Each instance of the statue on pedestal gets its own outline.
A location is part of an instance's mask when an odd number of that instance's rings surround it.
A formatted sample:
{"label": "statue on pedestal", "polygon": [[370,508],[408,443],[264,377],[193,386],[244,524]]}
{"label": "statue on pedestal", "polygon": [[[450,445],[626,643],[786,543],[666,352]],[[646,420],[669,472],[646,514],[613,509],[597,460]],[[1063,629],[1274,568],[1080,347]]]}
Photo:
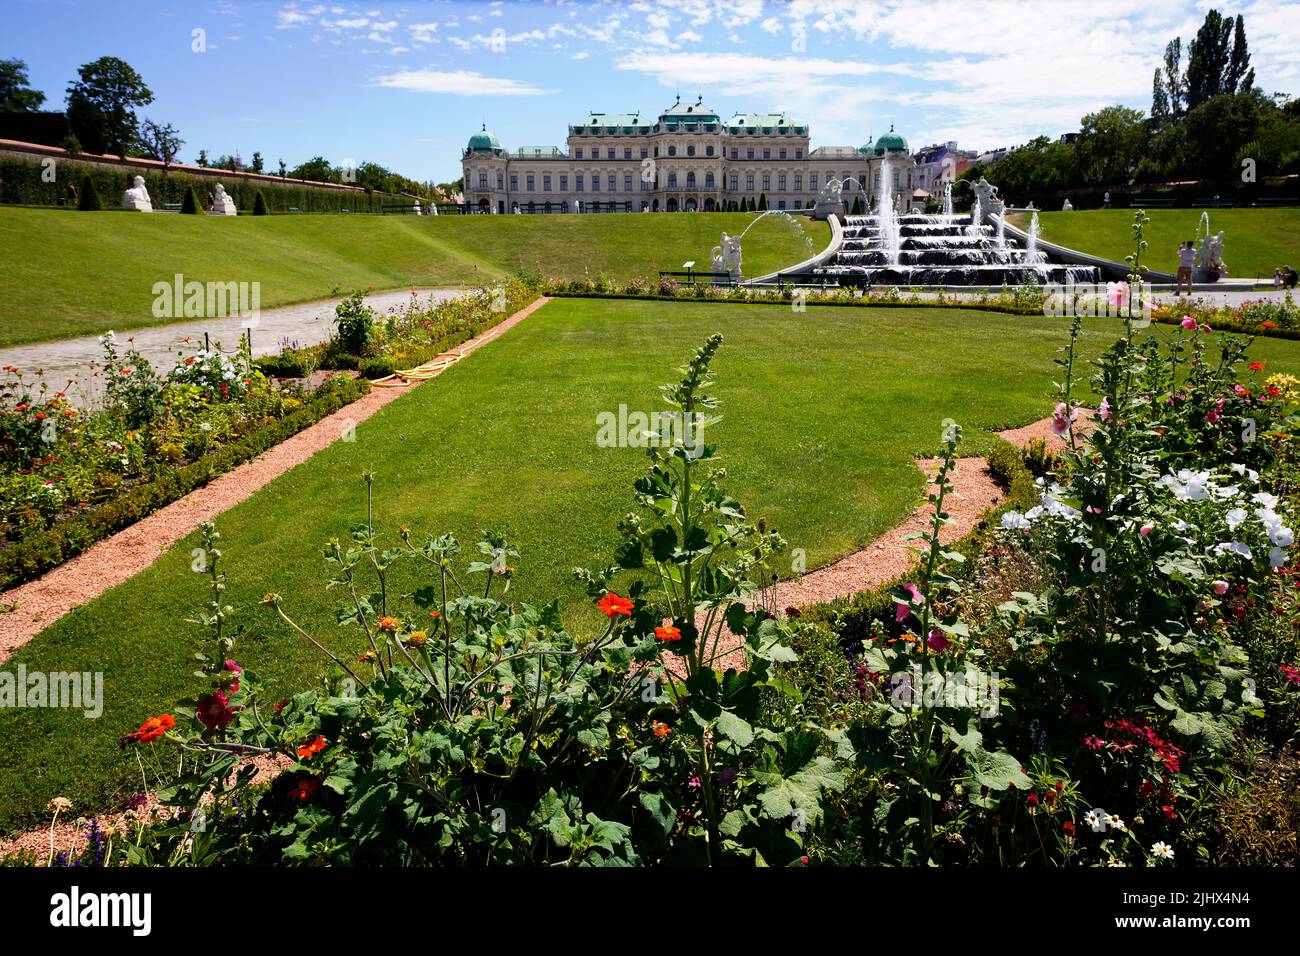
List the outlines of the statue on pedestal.
{"label": "statue on pedestal", "polygon": [[738,237],[732,237],[724,231],[719,245],[715,245],[710,252],[712,271],[716,273],[728,272],[733,280],[738,281],[742,278],[741,268],[742,258],[741,247]]}
{"label": "statue on pedestal", "polygon": [[223,185],[219,183],[216,183],[211,214],[217,215],[236,216],[237,210],[234,201],[226,192]]}
{"label": "statue on pedestal", "polygon": [[[981,219],[990,215],[1002,216],[1005,210],[1005,203],[998,196],[998,187],[988,182],[986,178],[982,177],[972,186],[976,199],[976,207],[981,211]],[[973,223],[977,226],[982,223]]]}
{"label": "statue on pedestal", "polygon": [[833,213],[842,219],[845,215],[845,208],[842,196],[842,181],[831,177],[820,192],[816,201],[813,214],[813,219],[824,220]]}
{"label": "statue on pedestal", "polygon": [[134,177],[132,187],[126,190],[123,197],[123,208],[130,210],[148,212],[152,212],[152,203],[142,176],[138,175]]}
{"label": "statue on pedestal", "polygon": [[1211,235],[1207,230],[1197,254],[1194,281],[1199,282],[1214,282],[1229,274],[1223,259],[1224,243],[1224,231]]}

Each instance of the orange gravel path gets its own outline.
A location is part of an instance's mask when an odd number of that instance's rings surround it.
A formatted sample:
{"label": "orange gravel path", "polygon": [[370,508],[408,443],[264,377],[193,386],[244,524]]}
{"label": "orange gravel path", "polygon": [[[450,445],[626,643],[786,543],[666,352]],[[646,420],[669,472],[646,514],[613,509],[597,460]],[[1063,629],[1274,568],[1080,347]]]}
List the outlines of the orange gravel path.
{"label": "orange gravel path", "polygon": [[[304,462],[420,383],[378,388],[262,454],[94,546],[37,579],[3,592],[0,601],[17,609],[0,615],[0,663],[59,618],[146,569],[176,542],[244,500],[282,474]],[[550,300],[542,297],[497,325],[440,356],[439,360],[461,358],[515,325]]]}

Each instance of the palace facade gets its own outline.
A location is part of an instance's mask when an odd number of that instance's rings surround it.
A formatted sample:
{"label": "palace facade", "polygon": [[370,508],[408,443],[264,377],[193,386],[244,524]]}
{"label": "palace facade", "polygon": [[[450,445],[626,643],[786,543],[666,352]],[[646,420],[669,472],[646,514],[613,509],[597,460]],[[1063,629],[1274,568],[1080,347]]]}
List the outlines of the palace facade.
{"label": "palace facade", "polygon": [[869,145],[810,147],[809,127],[782,114],[737,114],[725,120],[701,103],[683,103],[680,98],[660,115],[593,113],[568,129],[567,151],[553,146],[507,150],[487,127],[471,136],[462,157],[465,205],[478,213],[664,212],[729,209],[765,197],[770,209],[809,209],[829,181],[845,181],[843,195],[850,208],[857,196],[867,205],[879,191],[881,174],[887,165],[893,194],[911,197],[914,164],[905,139],[891,130]]}

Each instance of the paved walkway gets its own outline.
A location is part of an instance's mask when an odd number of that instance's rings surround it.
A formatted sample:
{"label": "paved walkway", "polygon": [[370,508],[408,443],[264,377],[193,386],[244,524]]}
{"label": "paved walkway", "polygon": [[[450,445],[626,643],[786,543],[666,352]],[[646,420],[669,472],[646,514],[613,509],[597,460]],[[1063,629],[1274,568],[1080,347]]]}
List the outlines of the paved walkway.
{"label": "paved walkway", "polygon": [[[0,349],[0,365],[13,365],[29,373],[41,368],[52,387],[63,388],[72,380],[77,384],[68,389],[70,400],[85,408],[99,394],[95,365],[102,360],[103,351],[98,335]],[[137,330],[116,330],[120,351],[128,347],[126,339],[133,338],[135,347],[159,370],[170,369],[180,349],[201,345],[206,333],[214,347],[218,342],[227,352],[236,349],[244,333],[243,320],[237,317],[188,320]],[[328,340],[336,306],[341,297],[260,311],[252,336],[254,356],[278,353],[285,342],[306,346]],[[422,289],[374,293],[367,297],[368,304],[379,314],[404,308],[414,293],[423,304],[431,300],[439,302],[464,294],[460,289]],[[187,337],[192,341],[188,347],[183,341]]]}

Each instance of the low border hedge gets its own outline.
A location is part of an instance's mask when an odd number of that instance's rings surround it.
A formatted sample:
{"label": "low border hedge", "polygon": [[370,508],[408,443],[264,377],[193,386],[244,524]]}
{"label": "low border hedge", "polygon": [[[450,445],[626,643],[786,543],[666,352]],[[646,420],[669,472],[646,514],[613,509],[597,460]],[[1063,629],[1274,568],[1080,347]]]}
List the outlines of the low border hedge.
{"label": "low border hedge", "polygon": [[0,550],[0,588],[5,589],[30,580],[59,565],[97,543],[246,462],[368,393],[371,385],[364,379],[337,378],[321,386],[304,406],[278,420],[185,466],[165,471],[112,500],[49,529],[31,533]]}

